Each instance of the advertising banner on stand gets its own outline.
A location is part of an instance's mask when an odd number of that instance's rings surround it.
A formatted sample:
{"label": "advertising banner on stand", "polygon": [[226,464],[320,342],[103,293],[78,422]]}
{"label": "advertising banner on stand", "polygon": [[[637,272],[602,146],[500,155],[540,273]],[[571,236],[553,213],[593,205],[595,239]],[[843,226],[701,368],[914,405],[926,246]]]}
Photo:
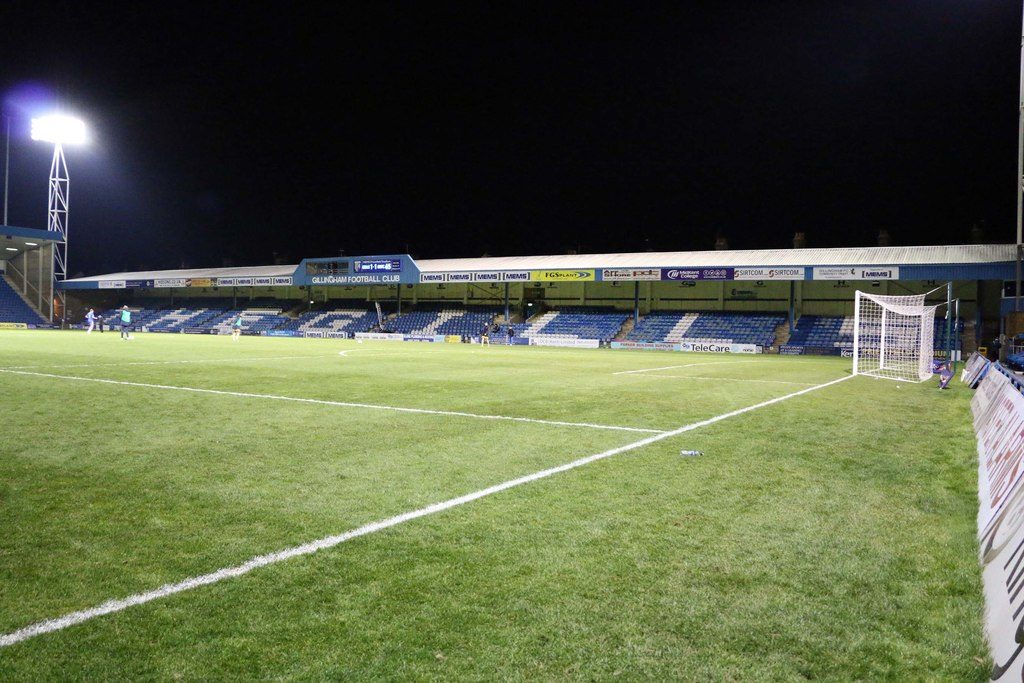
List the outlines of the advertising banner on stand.
{"label": "advertising banner on stand", "polygon": [[583,281],[594,281],[596,278],[594,270],[537,270],[531,272],[531,280],[543,282],[560,282]]}
{"label": "advertising banner on stand", "polygon": [[601,270],[601,281],[656,281],[661,280],[661,270],[656,268],[649,269],[607,269]]}
{"label": "advertising banner on stand", "polygon": [[729,280],[733,279],[734,269],[730,268],[673,268],[671,269],[661,269],[661,280],[670,281],[716,280]]}
{"label": "advertising banner on stand", "polygon": [[899,267],[864,267],[836,266],[834,267],[813,267],[813,280],[899,280]]}
{"label": "advertising banner on stand", "polygon": [[734,271],[734,280],[741,280],[756,281],[777,280],[781,281],[802,280],[805,278],[805,269],[802,267],[792,267],[788,268],[736,268]]}

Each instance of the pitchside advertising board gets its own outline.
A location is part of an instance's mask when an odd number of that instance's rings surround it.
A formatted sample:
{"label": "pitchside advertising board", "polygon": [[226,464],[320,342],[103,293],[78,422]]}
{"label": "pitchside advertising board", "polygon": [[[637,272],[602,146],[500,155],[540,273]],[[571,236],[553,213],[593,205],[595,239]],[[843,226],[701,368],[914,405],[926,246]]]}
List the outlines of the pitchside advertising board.
{"label": "pitchside advertising board", "polygon": [[732,353],[753,354],[761,352],[761,347],[751,344],[726,344],[691,342],[684,342],[680,343],[680,350],[686,352],[723,353]]}
{"label": "pitchside advertising board", "polygon": [[616,349],[671,351],[717,353],[739,353],[748,354],[761,353],[763,349],[759,346],[750,344],[728,344],[693,342],[684,341],[680,343],[656,342],[611,341],[610,348]]}
{"label": "pitchside advertising board", "polygon": [[601,342],[596,339],[570,339],[546,338],[542,335],[539,337],[530,337],[528,340],[529,345],[534,346],[557,347],[586,348],[599,348]]}
{"label": "pitchside advertising board", "polygon": [[648,350],[665,351],[680,351],[680,344],[667,342],[646,342],[624,341],[612,341],[610,345],[612,349]]}
{"label": "pitchside advertising board", "polygon": [[1024,458],[1024,398],[1019,389],[1000,369],[974,357],[968,363],[964,376],[965,382],[984,374],[971,403],[977,437],[979,496],[978,523],[983,584],[985,602],[984,627],[994,665],[991,680],[1021,680],[1024,673],[1024,644],[1019,643],[1018,634],[1024,626],[1024,591],[1020,590],[1024,576],[1024,488],[1022,481]]}
{"label": "pitchside advertising board", "polygon": [[779,348],[779,355],[807,355],[830,356],[840,356],[844,358],[852,358],[853,354],[852,348],[834,347],[821,347],[783,344]]}
{"label": "pitchside advertising board", "polygon": [[961,381],[971,388],[976,388],[978,384],[983,378],[991,367],[991,363],[983,356],[975,351],[965,364],[961,376]]}

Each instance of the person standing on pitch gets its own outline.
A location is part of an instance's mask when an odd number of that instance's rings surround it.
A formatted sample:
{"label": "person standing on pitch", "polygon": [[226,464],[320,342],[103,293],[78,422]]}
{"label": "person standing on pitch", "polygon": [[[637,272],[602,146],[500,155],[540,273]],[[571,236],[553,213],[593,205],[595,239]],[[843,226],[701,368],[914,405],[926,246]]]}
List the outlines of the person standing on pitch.
{"label": "person standing on pitch", "polygon": [[243,321],[240,311],[236,316],[233,325],[232,334],[233,338],[233,342],[237,342],[239,340],[242,329]]}
{"label": "person standing on pitch", "polygon": [[489,325],[485,324],[481,333],[480,341],[482,345],[489,345]]}
{"label": "person standing on pitch", "polygon": [[86,320],[88,324],[87,334],[91,333],[95,326],[95,315],[94,311],[91,307],[86,314]]}
{"label": "person standing on pitch", "polygon": [[131,324],[131,312],[125,304],[120,311],[121,339],[126,340],[131,338],[129,333]]}

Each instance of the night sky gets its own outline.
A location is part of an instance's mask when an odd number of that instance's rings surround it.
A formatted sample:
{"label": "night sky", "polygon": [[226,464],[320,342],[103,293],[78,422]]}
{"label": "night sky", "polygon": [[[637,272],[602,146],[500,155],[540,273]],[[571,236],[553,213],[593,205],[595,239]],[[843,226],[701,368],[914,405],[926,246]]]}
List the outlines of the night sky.
{"label": "night sky", "polygon": [[28,139],[29,116],[59,104],[88,120],[95,140],[88,148],[67,149],[71,176],[71,274],[133,269],[262,264],[305,257],[409,252],[420,257],[707,249],[721,233],[733,248],[789,247],[795,231],[806,231],[809,246],[870,246],[884,227],[895,244],[969,243],[971,226],[983,224],[987,241],[1014,241],[1017,109],[1021,24],[1019,0],[604,3],[338,3],[322,6],[276,3],[277,11],[259,10],[263,3],[99,3],[8,0],[0,6],[0,88],[12,125],[10,224],[44,228],[50,147]]}

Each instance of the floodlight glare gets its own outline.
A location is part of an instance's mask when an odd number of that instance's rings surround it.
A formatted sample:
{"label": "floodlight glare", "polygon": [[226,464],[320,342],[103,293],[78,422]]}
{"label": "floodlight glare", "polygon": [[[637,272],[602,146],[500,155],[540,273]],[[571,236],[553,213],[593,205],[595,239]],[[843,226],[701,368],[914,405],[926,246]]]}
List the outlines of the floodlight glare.
{"label": "floodlight glare", "polygon": [[77,118],[60,115],[51,115],[32,119],[31,126],[31,136],[32,140],[61,144],[84,144],[87,140],[85,123]]}

